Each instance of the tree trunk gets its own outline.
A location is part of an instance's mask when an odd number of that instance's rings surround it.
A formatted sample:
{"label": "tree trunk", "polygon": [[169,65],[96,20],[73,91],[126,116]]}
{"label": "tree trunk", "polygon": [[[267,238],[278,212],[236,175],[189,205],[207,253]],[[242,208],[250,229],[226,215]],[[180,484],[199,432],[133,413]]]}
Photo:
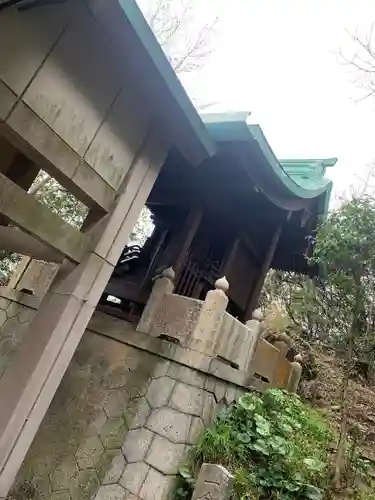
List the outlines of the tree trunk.
{"label": "tree trunk", "polygon": [[347,339],[347,347],[344,372],[342,383],[341,402],[341,419],[339,439],[337,449],[334,466],[332,482],[332,489],[339,490],[342,472],[344,465],[346,439],[347,435],[349,402],[348,397],[349,381],[352,364],[353,353],[354,349],[354,338],[358,335],[359,317],[361,302],[361,289],[360,276],[355,278],[355,300],[352,317],[352,321],[349,333]]}

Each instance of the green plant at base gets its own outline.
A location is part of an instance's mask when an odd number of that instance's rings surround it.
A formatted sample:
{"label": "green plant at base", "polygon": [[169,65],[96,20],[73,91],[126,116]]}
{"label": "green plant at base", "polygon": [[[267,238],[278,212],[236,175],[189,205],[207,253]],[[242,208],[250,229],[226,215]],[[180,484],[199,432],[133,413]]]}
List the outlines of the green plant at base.
{"label": "green plant at base", "polygon": [[241,397],[236,405],[218,415],[214,424],[204,432],[203,436],[191,451],[190,477],[195,477],[202,463],[217,463],[226,467],[234,474],[234,497],[240,499],[319,500],[323,498],[328,478],[328,452],[331,435],[327,425],[322,416],[302,403],[298,397],[273,388],[260,397],[254,393],[249,393]]}

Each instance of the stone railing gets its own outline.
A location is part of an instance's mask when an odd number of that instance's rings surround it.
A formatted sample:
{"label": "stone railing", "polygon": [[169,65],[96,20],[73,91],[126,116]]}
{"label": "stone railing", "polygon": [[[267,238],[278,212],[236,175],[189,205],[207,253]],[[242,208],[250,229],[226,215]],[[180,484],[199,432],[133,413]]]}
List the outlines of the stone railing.
{"label": "stone railing", "polygon": [[200,352],[244,373],[246,385],[262,392],[271,387],[279,387],[295,392],[301,373],[301,365],[297,362],[290,363],[286,358],[288,347],[281,342],[272,345],[261,337],[261,319],[258,314],[244,325],[226,311],[228,300],[226,293],[230,286],[224,276],[215,283],[215,289],[208,292],[204,301],[174,294],[174,270],[169,268],[156,278],[152,292],[137,327],[137,331],[174,342],[185,348]]}

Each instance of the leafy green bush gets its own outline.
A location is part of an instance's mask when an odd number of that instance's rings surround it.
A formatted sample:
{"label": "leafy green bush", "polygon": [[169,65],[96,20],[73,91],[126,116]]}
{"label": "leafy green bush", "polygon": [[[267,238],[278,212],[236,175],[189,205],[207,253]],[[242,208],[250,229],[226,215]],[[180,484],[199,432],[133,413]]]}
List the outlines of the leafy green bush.
{"label": "leafy green bush", "polygon": [[[191,452],[191,462],[190,467],[192,478],[196,475],[202,463],[216,463],[227,467],[235,475],[234,494],[237,499],[272,499],[287,500],[298,499],[321,500],[328,478],[329,459],[327,451],[332,437],[326,423],[320,414],[303,404],[298,396],[289,394],[279,389],[271,389],[261,397],[253,393],[249,393],[241,397],[236,405],[220,414],[213,425],[205,431],[201,439]],[[187,469],[182,469],[182,475],[188,480],[190,490],[192,481],[188,476]],[[188,496],[180,484],[178,496],[183,498]]]}

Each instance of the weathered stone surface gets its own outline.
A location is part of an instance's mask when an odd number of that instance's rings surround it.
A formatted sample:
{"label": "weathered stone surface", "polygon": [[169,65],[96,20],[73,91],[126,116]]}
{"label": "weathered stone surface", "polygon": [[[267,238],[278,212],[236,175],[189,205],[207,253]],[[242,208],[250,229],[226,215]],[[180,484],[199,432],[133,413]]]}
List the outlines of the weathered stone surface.
{"label": "weathered stone surface", "polygon": [[163,358],[159,358],[160,361],[158,363],[155,367],[152,373],[152,377],[156,379],[156,378],[161,377],[167,375],[167,373],[171,364],[171,362],[166,360]]}
{"label": "weathered stone surface", "polygon": [[120,480],[120,484],[134,495],[138,495],[148,472],[150,468],[145,462],[135,462],[127,465],[122,476]]}
{"label": "weathered stone surface", "polygon": [[53,492],[50,497],[49,500],[71,500],[71,497],[68,491],[55,491],[57,492]]}
{"label": "weathered stone surface", "polygon": [[78,475],[79,471],[76,462],[73,458],[63,462],[57,467],[53,473],[50,478],[53,491],[54,490],[60,490],[69,489],[73,479]]}
{"label": "weathered stone surface", "polygon": [[124,470],[126,463],[123,455],[121,450],[106,450],[101,456],[98,463],[96,464],[96,468],[101,484],[110,484],[118,482]]}
{"label": "weathered stone surface", "polygon": [[168,402],[172,393],[174,387],[176,383],[173,379],[165,376],[152,380],[146,395],[148,401],[152,408],[155,408],[165,406]]}
{"label": "weathered stone surface", "polygon": [[221,402],[225,397],[226,390],[226,386],[225,382],[219,380],[215,382],[214,394],[217,402]]}
{"label": "weathered stone surface", "polygon": [[205,383],[206,376],[202,373],[201,373],[196,370],[176,363],[172,363],[168,371],[168,376],[174,379],[196,387],[203,388]]}
{"label": "weathered stone surface", "polygon": [[227,404],[230,404],[236,401],[236,393],[237,389],[236,386],[234,386],[228,385],[226,390],[225,397]]}
{"label": "weathered stone surface", "polygon": [[130,407],[126,411],[124,415],[125,421],[128,428],[132,430],[143,426],[145,423],[151,412],[150,406],[145,397],[132,400]]}
{"label": "weathered stone surface", "polygon": [[127,392],[122,388],[118,388],[110,391],[106,397],[106,400],[103,408],[105,412],[108,417],[117,417],[121,416],[126,409],[129,401],[129,396]]}
{"label": "weathered stone surface", "polygon": [[103,446],[107,449],[112,449],[121,447],[122,444],[128,431],[128,430],[122,417],[108,419],[101,431],[100,436]]}
{"label": "weathered stone surface", "polygon": [[80,469],[86,469],[94,466],[103,452],[103,447],[100,440],[97,436],[92,436],[87,438],[83,444],[78,450],[76,454],[77,462]]}
{"label": "weathered stone surface", "polygon": [[101,486],[98,491],[95,497],[95,500],[125,500],[127,497],[127,493],[125,489],[120,485],[116,484],[111,484],[113,485],[109,485]]}
{"label": "weathered stone surface", "polygon": [[176,474],[179,466],[184,456],[185,445],[173,443],[167,439],[157,435],[154,439],[146,458],[147,463],[164,474]]}
{"label": "weathered stone surface", "polygon": [[167,496],[170,491],[174,480],[173,476],[165,476],[151,467],[144,482],[139,495],[142,500],[165,500]]}
{"label": "weathered stone surface", "polygon": [[151,444],[154,434],[150,430],[143,428],[140,429],[132,430],[128,432],[126,439],[122,447],[123,454],[128,462],[137,462],[143,460]]}
{"label": "weathered stone surface", "polygon": [[86,471],[81,471],[78,475],[73,481],[70,488],[70,494],[72,500],[91,500],[95,492],[96,492],[100,485],[98,477],[95,471],[91,469],[84,470]]}
{"label": "weathered stone surface", "polygon": [[193,415],[200,416],[202,412],[203,400],[203,390],[195,387],[178,382],[173,391],[170,403],[171,407],[181,412]]}
{"label": "weathered stone surface", "polygon": [[206,426],[210,425],[213,420],[215,416],[216,410],[216,403],[214,395],[210,393],[206,392],[205,391],[203,398],[203,408],[202,415],[203,421]]}
{"label": "weathered stone surface", "polygon": [[176,443],[186,443],[191,421],[191,416],[179,412],[171,408],[166,407],[153,410],[147,424],[147,428],[156,433],[171,440]]}
{"label": "weathered stone surface", "polygon": [[201,418],[199,417],[193,417],[192,420],[189,432],[188,439],[188,444],[195,444],[201,436],[203,434],[205,426]]}
{"label": "weathered stone surface", "polygon": [[192,500],[199,500],[208,498],[214,500],[229,500],[231,495],[231,490],[234,478],[225,468],[219,465],[209,464],[203,464],[200,471],[193,494]]}

